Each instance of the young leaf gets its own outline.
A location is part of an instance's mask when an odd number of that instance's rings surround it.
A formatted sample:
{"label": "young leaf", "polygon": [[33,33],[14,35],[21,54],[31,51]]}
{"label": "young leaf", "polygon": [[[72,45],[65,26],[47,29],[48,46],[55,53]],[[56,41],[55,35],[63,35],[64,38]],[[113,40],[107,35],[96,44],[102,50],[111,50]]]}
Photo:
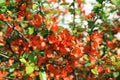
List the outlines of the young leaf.
{"label": "young leaf", "polygon": [[40,80],[48,80],[46,79],[46,75],[45,71],[43,71],[39,72],[39,74]]}
{"label": "young leaf", "polygon": [[99,74],[97,70],[95,69],[91,69],[91,72],[96,75],[98,75]]}
{"label": "young leaf", "polygon": [[26,74],[30,74],[34,71],[34,67],[32,66],[27,66],[26,69]]}
{"label": "young leaf", "polygon": [[28,30],[29,34],[33,34],[34,32],[34,28],[32,27],[31,29],[29,26]]}
{"label": "young leaf", "polygon": [[19,60],[23,63],[26,63],[26,60],[23,58],[22,58]]}
{"label": "young leaf", "polygon": [[34,10],[39,6],[37,4],[33,4],[32,9]]}
{"label": "young leaf", "polygon": [[111,61],[115,62],[115,56],[112,56],[110,57]]}

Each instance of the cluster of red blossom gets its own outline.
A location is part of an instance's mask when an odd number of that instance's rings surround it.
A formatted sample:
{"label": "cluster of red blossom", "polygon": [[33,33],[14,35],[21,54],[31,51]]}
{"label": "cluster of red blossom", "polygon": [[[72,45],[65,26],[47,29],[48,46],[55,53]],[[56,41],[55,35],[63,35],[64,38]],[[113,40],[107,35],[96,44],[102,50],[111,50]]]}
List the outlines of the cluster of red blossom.
{"label": "cluster of red blossom", "polygon": [[[52,78],[56,80],[79,80],[82,78],[88,80],[104,80],[101,78],[94,78],[96,74],[98,76],[102,76],[106,75],[114,70],[112,67],[106,66],[106,65],[110,64],[116,68],[116,71],[120,71],[120,67],[116,66],[117,61],[120,57],[120,51],[115,48],[120,48],[120,41],[115,38],[111,40],[107,39],[105,40],[103,39],[106,32],[110,31],[103,32],[105,31],[94,31],[86,36],[82,36],[85,34],[81,33],[81,34],[76,36],[71,34],[67,29],[61,30],[56,20],[59,16],[54,16],[52,21],[51,22],[47,21],[45,15],[44,17],[39,14],[40,13],[33,14],[29,11],[27,12],[26,8],[31,8],[32,4],[32,0],[29,0],[21,4],[22,0],[16,0],[16,6],[20,6],[18,8],[17,16],[17,20],[16,20],[11,16],[13,15],[0,14],[0,21],[6,22],[5,23],[1,25],[1,29],[7,28],[5,32],[0,31],[0,44],[3,44],[2,49],[6,52],[11,56],[6,63],[0,63],[0,65],[5,65],[7,69],[8,68],[12,66],[13,66],[14,63],[18,62],[19,64],[16,70],[14,70],[14,78],[16,79],[23,80],[24,74],[26,74],[25,69],[26,71],[26,65],[22,63],[20,63],[19,59],[15,59],[14,55],[18,55],[15,57],[19,58],[25,54],[29,55],[33,52],[37,50],[39,51],[37,55],[37,62],[34,63],[39,69],[38,71],[36,70],[31,73],[27,76],[26,80],[36,79],[40,79],[39,78],[35,78],[39,76],[39,74],[40,70],[44,70],[45,71],[47,76],[47,80],[51,80]],[[29,27],[29,26],[34,28],[34,30],[39,32],[39,28],[42,32],[42,30],[47,30],[48,32],[47,36],[42,35],[37,33],[33,34],[25,34],[24,31],[29,31],[25,29]],[[3,70],[0,70],[0,78],[1,80],[5,80],[10,73]],[[113,34],[120,32],[120,28],[118,27],[113,27]],[[92,20],[94,13],[91,13],[86,17]],[[20,22],[25,20],[24,28],[20,23]],[[56,2],[56,0],[47,0],[49,4],[51,2]],[[9,0],[6,0],[6,4],[9,8]],[[81,5],[83,1],[79,0],[78,1],[79,5]],[[103,50],[106,48],[111,50],[107,51],[109,52]],[[113,80],[113,79],[108,77],[108,80]],[[87,39],[84,43],[83,38]],[[43,52],[44,54],[42,55],[39,53]],[[25,60],[29,62],[29,58]],[[19,71],[22,69],[20,69],[22,67],[23,71]],[[117,15],[119,15],[120,14],[118,11]],[[45,9],[47,10],[45,11],[51,11],[49,10]],[[113,55],[112,52],[116,54]],[[65,0],[61,1],[65,2]]]}

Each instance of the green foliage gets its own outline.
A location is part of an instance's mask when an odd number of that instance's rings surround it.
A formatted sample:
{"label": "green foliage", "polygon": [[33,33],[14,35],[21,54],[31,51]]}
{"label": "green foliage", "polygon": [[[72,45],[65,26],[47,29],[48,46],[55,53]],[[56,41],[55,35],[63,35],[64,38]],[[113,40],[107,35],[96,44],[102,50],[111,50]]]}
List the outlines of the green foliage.
{"label": "green foliage", "polygon": [[29,34],[33,34],[34,32],[34,28],[33,27],[29,27],[28,30]]}
{"label": "green foliage", "polygon": [[22,58],[19,60],[23,63],[27,63],[27,61],[23,58]]}
{"label": "green foliage", "polygon": [[30,66],[26,66],[26,74],[30,74],[34,71],[34,67]]}
{"label": "green foliage", "polygon": [[113,72],[113,76],[116,77],[120,76],[119,75],[119,72],[115,71],[117,72]]}
{"label": "green foliage", "polygon": [[113,4],[118,5],[120,5],[120,0],[111,0]]}
{"label": "green foliage", "polygon": [[45,71],[40,71],[39,74],[40,80],[47,80],[46,73]]}
{"label": "green foliage", "polygon": [[5,6],[6,2],[6,0],[0,0],[0,7]]}
{"label": "green foliage", "polygon": [[104,3],[102,2],[106,0],[96,0],[96,1],[101,4]]}
{"label": "green foliage", "polygon": [[64,2],[59,5],[61,5],[65,6],[70,5],[68,3]]}
{"label": "green foliage", "polygon": [[72,14],[76,13],[75,12],[75,10],[71,8],[69,8],[69,12]]}
{"label": "green foliage", "polygon": [[[46,79],[56,80],[56,78],[60,80],[68,79],[73,80],[78,80],[80,79],[87,80],[88,78],[93,79],[93,78],[100,79],[106,79],[110,77],[114,78],[118,77],[117,80],[119,80],[120,74],[119,75],[120,60],[119,55],[120,51],[118,49],[120,46],[119,41],[114,35],[120,32],[119,23],[119,17],[120,15],[119,10],[120,0],[96,0],[97,3],[93,4],[93,9],[91,13],[86,13],[83,8],[84,0],[74,0],[70,3],[62,0],[21,0],[19,3],[19,0],[0,0],[0,75],[0,79],[3,80],[4,76],[8,80],[15,80],[19,78],[26,80],[30,79],[33,80],[48,80]],[[66,15],[69,15],[69,13],[72,20],[67,19],[69,16],[66,19]],[[111,14],[118,15],[116,16],[110,19]],[[69,29],[65,29],[64,26],[69,26]],[[8,73],[4,75],[4,71]],[[110,5],[106,5],[109,3]],[[68,20],[68,22],[66,21],[64,20]],[[89,78],[88,76],[89,73]]]}
{"label": "green foliage", "polygon": [[98,75],[99,74],[97,70],[95,69],[91,69],[91,71],[94,75]]}

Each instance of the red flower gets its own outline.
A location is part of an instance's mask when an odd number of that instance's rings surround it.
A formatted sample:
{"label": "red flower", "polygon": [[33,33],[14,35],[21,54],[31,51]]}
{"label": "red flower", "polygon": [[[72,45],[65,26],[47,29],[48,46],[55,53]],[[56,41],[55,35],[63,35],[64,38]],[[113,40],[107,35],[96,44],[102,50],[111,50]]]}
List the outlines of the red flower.
{"label": "red flower", "polygon": [[0,20],[5,20],[6,18],[4,14],[0,14]]}
{"label": "red flower", "polygon": [[60,38],[63,40],[68,40],[70,36],[69,31],[67,29],[65,30],[64,31],[60,33]]}
{"label": "red flower", "polygon": [[39,46],[40,44],[40,50],[45,50],[47,47],[46,41],[45,40],[41,40]]}
{"label": "red flower", "polygon": [[8,74],[8,72],[3,72],[5,71],[0,70],[0,80],[7,80],[3,77],[6,77]]}
{"label": "red flower", "polygon": [[98,55],[98,53],[99,53],[97,49],[93,49],[91,48],[90,54],[94,55]]}
{"label": "red flower", "polygon": [[107,46],[112,49],[116,47],[115,46],[113,42],[109,40],[105,41],[107,42]]}
{"label": "red flower", "polygon": [[9,36],[11,33],[12,32],[12,28],[8,27],[6,32],[6,36]]}
{"label": "red flower", "polygon": [[14,78],[17,79],[22,80],[23,79],[23,75],[22,72],[18,71],[14,71]]}
{"label": "red flower", "polygon": [[41,64],[46,63],[47,59],[46,57],[43,57],[39,55],[37,57],[37,63],[40,68]]}
{"label": "red flower", "polygon": [[53,34],[52,34],[47,37],[47,38],[50,44],[54,44],[54,43],[58,42],[58,37]]}
{"label": "red flower", "polygon": [[29,44],[23,39],[21,38],[19,38],[17,39],[13,41],[12,40],[11,46],[12,50],[19,55],[21,55],[24,51],[28,51],[29,49]]}
{"label": "red flower", "polygon": [[32,15],[31,13],[27,12],[26,13],[26,19],[29,20],[30,20],[30,19]]}
{"label": "red flower", "polygon": [[25,15],[25,11],[18,11],[17,13],[17,17],[19,21],[22,21]]}
{"label": "red flower", "polygon": [[85,46],[83,51],[85,52],[83,53],[89,53],[91,49],[91,46]]}
{"label": "red flower", "polygon": [[120,12],[117,12],[117,15],[120,16]]}
{"label": "red flower", "polygon": [[57,24],[53,24],[51,28],[52,31],[54,32],[58,32],[59,30],[59,26],[58,28]]}
{"label": "red flower", "polygon": [[92,12],[88,14],[87,17],[87,18],[91,19],[94,15],[94,13]]}
{"label": "red flower", "polygon": [[24,2],[20,7],[19,9],[22,11],[26,10],[26,4]]}
{"label": "red flower", "polygon": [[102,43],[103,39],[102,41],[102,35],[103,37],[102,33],[101,33],[97,31],[95,32],[91,35],[91,39],[96,43],[98,44],[98,45]]}
{"label": "red flower", "polygon": [[34,19],[32,20],[34,24],[34,27],[37,28],[41,23],[42,25],[43,20],[42,16],[38,14],[36,14],[35,16],[34,14]]}
{"label": "red flower", "polygon": [[73,55],[78,58],[79,57],[83,56],[82,55],[82,51],[80,47],[75,47],[71,53],[71,55]]}
{"label": "red flower", "polygon": [[37,49],[44,50],[47,48],[46,40],[43,39],[43,36],[39,35],[35,35],[31,37],[30,40],[30,46],[34,47],[33,48],[33,49]]}
{"label": "red flower", "polygon": [[62,55],[69,52],[70,51],[69,48],[67,48],[64,44],[60,44],[59,47],[59,51]]}

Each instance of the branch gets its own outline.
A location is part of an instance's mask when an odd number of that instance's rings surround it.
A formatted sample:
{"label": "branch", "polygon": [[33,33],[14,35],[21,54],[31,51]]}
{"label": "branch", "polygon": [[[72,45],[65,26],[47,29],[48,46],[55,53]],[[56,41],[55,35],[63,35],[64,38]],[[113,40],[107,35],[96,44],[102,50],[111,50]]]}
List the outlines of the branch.
{"label": "branch", "polygon": [[9,57],[3,54],[0,54],[0,56],[2,56],[6,58],[10,58]]}
{"label": "branch", "polygon": [[11,80],[15,80],[15,78],[9,77],[3,77],[6,79]]}
{"label": "branch", "polygon": [[73,72],[74,72],[75,80],[78,80],[77,73],[76,74],[76,69],[74,69]]}
{"label": "branch", "polygon": [[76,13],[75,12],[75,0],[73,0],[73,6],[74,10],[73,19],[73,30],[74,30],[76,25],[75,24],[75,17]]}
{"label": "branch", "polygon": [[9,27],[13,29],[13,31],[19,32],[18,33],[20,36],[21,37],[27,42],[29,43],[29,42],[25,36],[19,31],[14,27],[12,27],[12,25],[7,22],[6,22]]}

